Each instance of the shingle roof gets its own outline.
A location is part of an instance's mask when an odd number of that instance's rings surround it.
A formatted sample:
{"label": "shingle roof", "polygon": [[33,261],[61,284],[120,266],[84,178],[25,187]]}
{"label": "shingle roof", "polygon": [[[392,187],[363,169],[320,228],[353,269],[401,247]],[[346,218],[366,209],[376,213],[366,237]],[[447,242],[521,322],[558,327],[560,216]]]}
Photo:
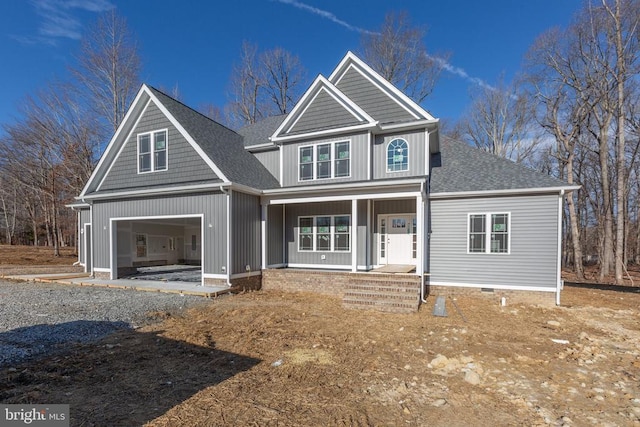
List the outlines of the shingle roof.
{"label": "shingle roof", "polygon": [[440,153],[432,156],[431,185],[431,193],[439,193],[500,190],[545,188],[554,187],[566,187],[568,183],[541,173],[524,166],[473,147],[464,142],[441,136],[440,143]]}
{"label": "shingle roof", "polygon": [[270,142],[268,138],[274,133],[287,116],[286,114],[268,117],[256,123],[245,126],[237,132],[244,137],[244,146],[248,147],[256,145],[268,143]]}
{"label": "shingle roof", "polygon": [[228,179],[232,182],[258,189],[276,188],[280,185],[274,176],[250,153],[244,149],[243,137],[235,132],[201,114],[154,88],[148,87],[153,93],[189,134]]}

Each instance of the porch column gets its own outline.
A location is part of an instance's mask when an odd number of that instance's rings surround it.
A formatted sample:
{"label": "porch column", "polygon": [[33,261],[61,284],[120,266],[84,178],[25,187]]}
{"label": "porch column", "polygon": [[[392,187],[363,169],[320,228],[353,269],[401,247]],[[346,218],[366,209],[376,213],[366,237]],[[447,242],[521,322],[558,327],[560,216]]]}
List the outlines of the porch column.
{"label": "porch column", "polygon": [[352,207],[351,230],[351,242],[352,264],[351,271],[355,273],[357,270],[357,256],[358,238],[357,234],[358,226],[358,200],[353,198],[352,203]]}
{"label": "porch column", "polygon": [[424,203],[423,198],[421,194],[416,197],[416,222],[417,230],[415,230],[416,234],[416,274],[419,276],[424,275],[423,240],[425,233]]}
{"label": "porch column", "polygon": [[266,269],[267,265],[267,261],[266,246],[267,248],[266,239],[266,226],[268,211],[268,205],[263,202],[261,206],[261,268],[262,270]]}

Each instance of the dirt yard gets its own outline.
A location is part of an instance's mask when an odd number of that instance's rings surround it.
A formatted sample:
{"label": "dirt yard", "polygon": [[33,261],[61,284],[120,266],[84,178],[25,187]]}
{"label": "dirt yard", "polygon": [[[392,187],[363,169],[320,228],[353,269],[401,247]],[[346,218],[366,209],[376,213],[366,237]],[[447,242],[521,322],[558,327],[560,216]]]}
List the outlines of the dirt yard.
{"label": "dirt yard", "polygon": [[448,317],[433,317],[433,298],[416,314],[402,315],[343,309],[340,300],[309,294],[292,294],[260,291],[221,298],[178,317],[164,312],[153,313],[161,322],[138,329],[118,332],[97,343],[75,346],[58,355],[0,371],[0,401],[7,403],[70,403],[72,425],[93,426],[115,425],[194,426],[478,426],[495,425],[640,426],[640,288],[628,288],[628,292],[566,287],[562,295],[562,307],[550,308],[522,305],[499,306],[497,302],[467,297],[447,300]]}
{"label": "dirt yard", "polygon": [[164,322],[136,330],[117,333],[98,343],[71,348],[61,355],[4,370],[0,384],[0,402],[70,403],[73,425],[142,425],[173,426],[223,425],[290,426],[311,425],[415,425],[458,426],[481,425],[640,425],[640,294],[569,288],[563,294],[565,306],[552,309],[520,305],[503,307],[483,300],[462,297],[456,301],[461,313],[447,300],[448,318],[432,317],[432,301],[417,314],[403,315],[344,310],[339,300],[312,295],[256,292],[222,298],[179,318],[158,312]]}

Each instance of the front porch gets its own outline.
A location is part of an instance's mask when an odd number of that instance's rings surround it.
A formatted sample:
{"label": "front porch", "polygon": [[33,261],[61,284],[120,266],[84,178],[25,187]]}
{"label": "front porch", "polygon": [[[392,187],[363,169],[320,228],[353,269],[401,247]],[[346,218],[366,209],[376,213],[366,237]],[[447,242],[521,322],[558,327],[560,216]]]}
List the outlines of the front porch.
{"label": "front porch", "polygon": [[342,271],[316,270],[288,268],[262,270],[262,289],[295,292],[311,292],[341,297],[345,308],[360,308],[399,313],[409,313],[418,311],[420,303],[420,287],[422,283],[421,277],[414,274],[392,273],[362,272],[355,273]]}

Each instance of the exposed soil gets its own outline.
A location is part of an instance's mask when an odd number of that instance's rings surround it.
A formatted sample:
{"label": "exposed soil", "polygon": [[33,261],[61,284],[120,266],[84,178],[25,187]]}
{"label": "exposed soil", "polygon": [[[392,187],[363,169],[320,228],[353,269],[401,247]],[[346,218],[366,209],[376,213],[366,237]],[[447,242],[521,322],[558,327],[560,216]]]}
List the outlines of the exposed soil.
{"label": "exposed soil", "polygon": [[71,265],[77,261],[77,255],[76,248],[70,247],[60,247],[60,256],[54,257],[54,251],[52,247],[36,246],[10,245],[0,245],[0,266],[4,267],[9,266],[23,266],[46,265]]}
{"label": "exposed soil", "polygon": [[161,312],[153,314],[161,322],[138,329],[118,332],[97,343],[74,346],[65,353],[0,371],[0,401],[7,403],[70,403],[73,425],[233,426],[312,426],[319,425],[368,426],[593,425],[640,426],[640,293],[567,287],[562,294],[563,307],[549,308],[526,305],[500,306],[494,302],[468,297],[447,300],[448,317],[433,317],[433,298],[415,314],[392,314],[344,309],[339,299],[304,293],[256,292],[224,297],[179,316]]}
{"label": "exposed soil", "polygon": [[459,298],[456,302],[466,322],[448,299],[448,317],[432,317],[433,300],[415,314],[401,315],[343,309],[339,300],[315,295],[256,292],[222,298],[178,318],[157,313],[164,322],[132,331],[119,332],[96,344],[73,347],[63,355],[3,370],[0,382],[1,402],[70,403],[73,425],[138,425],[146,423],[159,426],[236,425],[429,425],[452,426],[488,425],[640,425],[640,294],[567,287],[563,295],[566,306],[553,309],[522,305],[502,307],[480,299]]}

